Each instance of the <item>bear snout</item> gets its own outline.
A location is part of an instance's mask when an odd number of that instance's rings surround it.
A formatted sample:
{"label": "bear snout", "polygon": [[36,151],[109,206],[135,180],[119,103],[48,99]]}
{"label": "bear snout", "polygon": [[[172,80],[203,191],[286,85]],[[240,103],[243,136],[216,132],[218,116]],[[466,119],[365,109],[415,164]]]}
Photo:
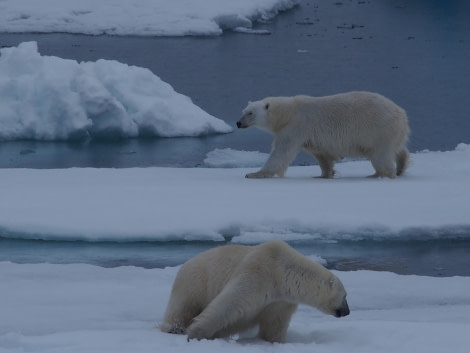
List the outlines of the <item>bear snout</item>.
{"label": "bear snout", "polygon": [[347,302],[346,299],[344,299],[341,305],[335,312],[335,317],[339,318],[342,317],[347,316],[350,314],[350,310]]}
{"label": "bear snout", "polygon": [[237,122],[236,124],[238,128],[242,128],[244,129],[249,127],[253,125],[255,122],[252,115],[248,114],[244,114]]}
{"label": "bear snout", "polygon": [[246,121],[248,119],[243,119],[243,118],[239,120],[236,124],[238,128],[247,128],[252,125],[250,123]]}

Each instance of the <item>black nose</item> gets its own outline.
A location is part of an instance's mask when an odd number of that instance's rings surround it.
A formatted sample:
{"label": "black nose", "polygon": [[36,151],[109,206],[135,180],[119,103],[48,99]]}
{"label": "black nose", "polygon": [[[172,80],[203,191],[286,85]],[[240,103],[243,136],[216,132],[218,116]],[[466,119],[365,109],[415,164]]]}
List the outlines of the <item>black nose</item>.
{"label": "black nose", "polygon": [[350,310],[347,302],[345,298],[340,308],[338,308],[335,312],[335,316],[339,318],[339,317],[343,317],[348,315],[350,314]]}
{"label": "black nose", "polygon": [[349,308],[347,307],[343,308],[341,308],[336,310],[335,315],[337,317],[341,317],[350,315],[349,314]]}
{"label": "black nose", "polygon": [[241,128],[241,124],[239,120],[236,124],[238,128]]}
{"label": "black nose", "polygon": [[350,314],[350,312],[349,308],[344,308],[336,310],[335,315],[335,316],[339,318],[342,317],[346,316]]}

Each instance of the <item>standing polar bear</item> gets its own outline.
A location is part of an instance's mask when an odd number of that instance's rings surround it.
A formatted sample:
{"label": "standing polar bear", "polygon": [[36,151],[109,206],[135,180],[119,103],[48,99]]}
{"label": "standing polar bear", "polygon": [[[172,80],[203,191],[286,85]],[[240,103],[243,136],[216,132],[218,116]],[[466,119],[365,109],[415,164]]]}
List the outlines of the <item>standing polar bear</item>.
{"label": "standing polar bear", "polygon": [[304,149],[316,158],[322,171],[321,178],[331,178],[335,175],[334,162],[343,157],[366,157],[371,161],[375,171],[374,177],[386,177],[393,178],[398,175],[402,175],[407,167],[410,153],[406,147],[409,133],[407,118],[405,111],[390,100],[378,94],[369,92],[352,92],[322,97],[299,96],[289,97],[269,97],[259,101],[249,103],[243,111],[243,115],[237,123],[238,128],[247,128],[254,125],[275,135],[271,154],[266,163],[258,172],[247,174],[246,178],[269,178],[275,175],[282,177],[290,164],[300,150]]}
{"label": "standing polar bear", "polygon": [[349,314],[349,308],[346,299],[346,292],[340,280],[324,267],[308,259],[282,241],[272,241],[256,246],[229,245],[212,249],[202,253],[185,263],[180,269],[174,282],[163,323],[160,328],[163,332],[183,334],[187,334],[188,339],[211,339],[228,336],[258,326],[260,338],[270,342],[284,342],[290,320],[299,303],[307,304],[336,317],[342,317]]}

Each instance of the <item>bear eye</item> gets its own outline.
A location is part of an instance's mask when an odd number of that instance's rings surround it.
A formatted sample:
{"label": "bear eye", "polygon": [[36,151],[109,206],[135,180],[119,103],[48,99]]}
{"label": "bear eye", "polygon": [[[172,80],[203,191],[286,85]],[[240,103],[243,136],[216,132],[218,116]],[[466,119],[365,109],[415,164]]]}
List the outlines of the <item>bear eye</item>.
{"label": "bear eye", "polygon": [[266,103],[265,108],[267,111],[269,107],[269,103]]}

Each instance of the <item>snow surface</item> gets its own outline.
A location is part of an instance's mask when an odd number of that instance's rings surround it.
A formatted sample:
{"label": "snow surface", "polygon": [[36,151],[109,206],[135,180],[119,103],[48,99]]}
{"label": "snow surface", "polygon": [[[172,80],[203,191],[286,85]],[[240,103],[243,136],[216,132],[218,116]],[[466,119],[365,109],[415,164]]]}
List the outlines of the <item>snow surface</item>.
{"label": "snow surface", "polygon": [[278,12],[293,8],[299,0],[199,0],[195,1],[187,0],[80,0],[42,0],[38,1],[24,0],[1,0],[0,5],[0,32],[41,32],[45,33],[58,32],[77,33],[93,35],[109,34],[114,35],[169,36],[200,35],[218,35],[227,29],[237,29],[241,31],[251,28],[254,21],[264,21],[274,17]]}
{"label": "snow surface", "polygon": [[[395,179],[370,179],[363,177],[373,172],[368,161],[352,161],[338,164],[338,177],[333,180],[312,179],[321,172],[317,166],[289,168],[285,178],[257,180],[243,178],[248,168],[222,169],[218,168],[72,169],[44,170],[0,169],[0,230],[2,235],[21,238],[115,240],[158,239],[203,239],[220,240],[227,234],[233,236],[232,243],[254,243],[276,238],[290,240],[308,237],[331,239],[360,236],[386,237],[445,236],[449,228],[458,236],[468,236],[470,221],[468,210],[470,195],[470,145],[461,143],[454,151],[412,154],[413,164],[405,176]],[[9,353],[30,351],[51,353],[130,352],[261,352],[396,353],[466,353],[470,344],[470,277],[435,278],[368,271],[336,272],[347,289],[351,315],[340,319],[326,316],[307,306],[301,306],[290,324],[286,344],[271,344],[255,339],[255,331],[212,341],[187,341],[186,337],[162,333],[155,327],[161,322],[177,268],[147,269],[132,267],[104,268],[90,265],[20,264],[0,261],[0,351]],[[226,156],[216,152],[218,163],[234,154],[243,165],[244,153],[230,153]]]}
{"label": "snow surface", "polygon": [[[470,218],[468,208],[470,197],[470,145],[461,143],[454,151],[412,153],[412,164],[405,176],[394,179],[371,179],[365,177],[374,173],[370,161],[351,161],[337,164],[337,177],[332,180],[314,179],[321,174],[318,166],[289,167],[285,178],[256,180],[244,178],[245,174],[254,170],[246,168],[160,168],[100,169],[82,168],[46,170],[0,169],[0,230],[3,236],[18,238],[108,240],[130,241],[143,240],[208,240],[219,241],[231,237],[233,242],[252,243],[274,238],[290,240],[311,238],[323,240],[401,237],[407,240],[450,236],[457,237],[468,237],[470,233]],[[244,162],[244,153],[234,153],[242,166]],[[247,159],[252,161],[252,153],[247,153]]]}
{"label": "snow surface", "polygon": [[347,291],[351,314],[340,319],[325,315],[308,306],[301,306],[292,319],[287,336],[287,342],[283,344],[271,344],[255,338],[256,332],[251,332],[227,339],[187,341],[185,336],[162,333],[156,328],[163,318],[172,283],[178,268],[154,269],[123,267],[109,269],[88,265],[16,264],[0,262],[0,314],[0,352],[96,353],[197,352],[249,352],[343,353],[347,352],[356,353],[408,353],[467,353],[470,342],[468,331],[470,324],[470,277],[457,277],[439,278],[398,275],[386,272],[359,271],[355,272],[334,272],[342,281]]}
{"label": "snow surface", "polygon": [[174,91],[172,87],[147,69],[123,64],[116,61],[104,60],[80,63],[51,56],[40,56],[36,42],[26,42],[12,48],[2,48],[0,52],[0,140],[34,139],[39,140],[59,140],[82,139],[91,137],[104,138],[129,138],[141,136],[175,137],[180,136],[198,136],[217,133],[227,133],[232,131],[231,127],[221,120],[210,115],[192,103],[190,98]]}

